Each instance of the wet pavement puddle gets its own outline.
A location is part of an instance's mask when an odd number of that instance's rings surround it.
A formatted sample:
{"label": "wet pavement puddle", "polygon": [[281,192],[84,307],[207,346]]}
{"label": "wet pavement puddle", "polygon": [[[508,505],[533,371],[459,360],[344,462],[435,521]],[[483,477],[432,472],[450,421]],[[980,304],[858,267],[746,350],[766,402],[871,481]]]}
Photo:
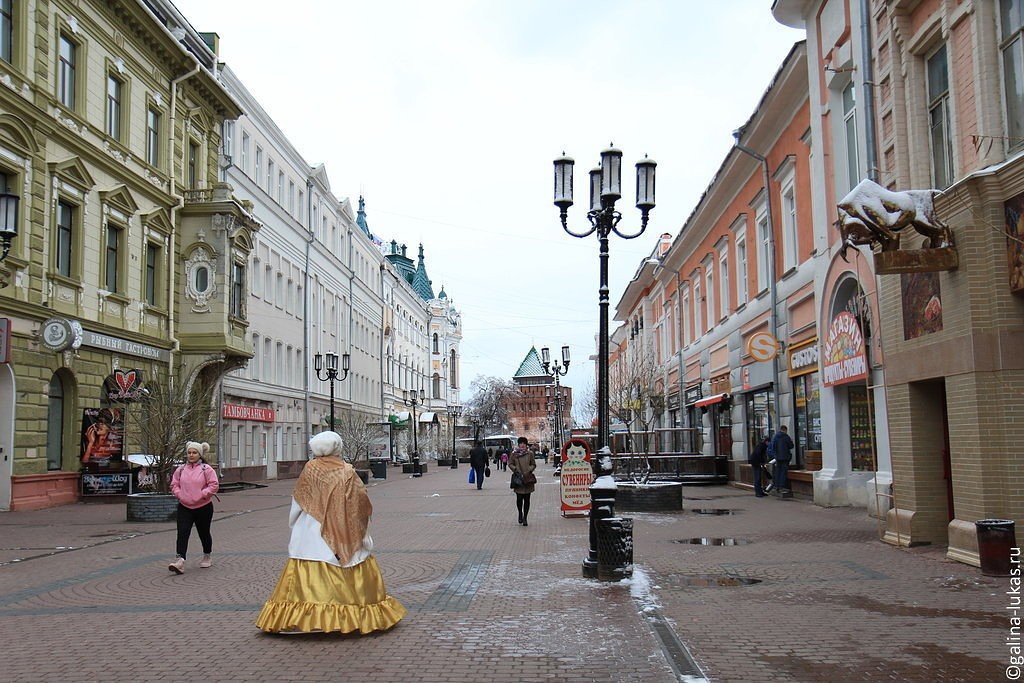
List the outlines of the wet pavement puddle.
{"label": "wet pavement puddle", "polygon": [[710,537],[696,537],[694,538],[674,540],[673,543],[684,544],[688,544],[706,546],[733,546],[746,545],[751,543],[751,541],[744,539]]}

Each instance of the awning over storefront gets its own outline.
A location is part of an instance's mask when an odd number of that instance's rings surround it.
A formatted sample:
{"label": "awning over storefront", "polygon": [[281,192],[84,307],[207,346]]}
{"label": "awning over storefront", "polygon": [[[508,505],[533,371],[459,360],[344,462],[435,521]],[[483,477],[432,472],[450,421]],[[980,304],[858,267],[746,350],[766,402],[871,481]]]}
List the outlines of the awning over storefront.
{"label": "awning over storefront", "polygon": [[432,423],[438,421],[436,412],[424,412],[419,415],[419,423]]}
{"label": "awning over storefront", "polygon": [[396,423],[400,423],[408,421],[410,418],[410,413],[407,411],[400,411],[400,412],[389,415],[389,422]]}
{"label": "awning over storefront", "polygon": [[698,401],[693,404],[697,407],[704,407],[719,403],[729,398],[729,393],[721,393],[719,394],[712,395]]}

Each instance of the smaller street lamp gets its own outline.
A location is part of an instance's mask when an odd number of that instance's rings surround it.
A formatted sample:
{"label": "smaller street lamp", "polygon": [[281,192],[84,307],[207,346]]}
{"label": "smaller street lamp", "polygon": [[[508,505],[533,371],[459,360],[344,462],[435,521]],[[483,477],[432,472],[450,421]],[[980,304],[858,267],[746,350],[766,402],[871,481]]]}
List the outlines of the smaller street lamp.
{"label": "smaller street lamp", "polygon": [[560,364],[558,359],[551,361],[549,348],[545,346],[541,351],[542,362],[545,372],[555,380],[554,396],[550,396],[549,389],[549,398],[553,400],[557,425],[557,439],[556,452],[560,450],[563,439],[563,420],[562,411],[563,397],[560,388],[560,377],[567,373],[570,363],[570,350],[568,345],[563,345],[561,349],[562,363]]}
{"label": "smaller street lamp", "polygon": [[417,391],[413,391],[403,390],[403,403],[412,408],[412,427],[414,443],[414,448],[412,458],[414,469],[413,476],[423,476],[419,466],[418,445],[418,437],[417,439],[418,425],[416,411],[417,406],[423,405],[426,399],[424,390],[422,388]]}
{"label": "smaller street lamp", "polygon": [[450,467],[452,469],[457,469],[458,465],[458,462],[456,450],[456,427],[458,419],[462,414],[463,410],[462,406],[449,406],[447,412],[452,422],[452,461]]}
{"label": "smaller street lamp", "polygon": [[338,365],[339,355],[329,351],[325,356],[320,353],[315,354],[314,361],[314,367],[317,377],[321,382],[330,381],[330,430],[335,431],[334,386],[334,381],[342,381],[347,377],[350,367],[350,354],[344,353],[341,357],[342,364],[340,377]]}

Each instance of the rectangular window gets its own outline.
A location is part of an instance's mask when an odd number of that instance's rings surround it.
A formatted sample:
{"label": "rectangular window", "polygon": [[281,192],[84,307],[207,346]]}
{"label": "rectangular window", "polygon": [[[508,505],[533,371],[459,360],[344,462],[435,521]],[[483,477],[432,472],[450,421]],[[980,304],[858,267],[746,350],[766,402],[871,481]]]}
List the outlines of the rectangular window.
{"label": "rectangular window", "polygon": [[847,171],[847,191],[851,190],[860,180],[859,150],[857,137],[855,87],[852,81],[842,90],[842,104],[844,121]]}
{"label": "rectangular window", "polygon": [[77,46],[66,36],[61,34],[59,41],[58,93],[58,98],[61,104],[70,109],[75,109],[76,79],[76,58]]}
{"label": "rectangular window", "polygon": [[160,247],[153,243],[147,242],[146,247],[145,276],[145,300],[148,305],[153,306],[157,305],[157,296],[158,270],[160,259]]}
{"label": "rectangular window", "polygon": [[243,132],[242,137],[240,166],[243,172],[249,174],[249,160],[250,138],[247,133]]}
{"label": "rectangular window", "polygon": [[110,292],[118,292],[119,279],[118,276],[119,256],[121,249],[122,229],[109,223],[106,230],[105,263],[104,262],[105,269],[104,288]]}
{"label": "rectangular window", "polygon": [[13,40],[14,36],[13,27],[13,15],[12,0],[0,0],[0,59],[12,64],[13,56]]}
{"label": "rectangular window", "polygon": [[304,192],[300,189],[298,193],[299,219],[300,225],[303,221],[304,215],[305,214],[304,209]]}
{"label": "rectangular window", "polygon": [[107,135],[116,140],[121,140],[121,135],[122,97],[123,85],[121,81],[112,75],[108,75],[107,80],[106,105],[106,131]]}
{"label": "rectangular window", "polygon": [[160,151],[160,141],[161,113],[151,108],[147,112],[146,154],[146,159],[149,164],[153,166],[159,166],[160,160],[159,149]]}
{"label": "rectangular window", "polygon": [[782,206],[784,263],[786,271],[795,267],[799,264],[797,221],[794,185],[790,184],[783,189]]}
{"label": "rectangular window", "polygon": [[55,265],[58,274],[67,277],[72,277],[72,267],[71,262],[72,256],[74,223],[76,210],[74,206],[63,202],[58,202],[58,214],[57,237]]}
{"label": "rectangular window", "polygon": [[230,314],[237,318],[244,318],[245,277],[245,265],[233,262],[232,266],[230,298]]}
{"label": "rectangular window", "polygon": [[767,217],[763,214],[758,216],[757,221],[757,242],[758,292],[763,291],[768,287],[769,277],[770,230]]}
{"label": "rectangular window", "polygon": [[277,186],[277,190],[276,199],[279,204],[283,204],[284,200],[284,183],[285,175],[283,171],[278,172]]}
{"label": "rectangular window", "polygon": [[255,176],[254,181],[258,187],[263,187],[263,149],[257,144],[255,155]]}
{"label": "rectangular window", "polygon": [[268,160],[267,167],[266,191],[269,196],[273,196],[273,189],[275,166],[273,160]]}
{"label": "rectangular window", "polygon": [[707,327],[709,330],[715,326],[715,294],[713,268],[713,262],[709,261],[705,267],[705,279],[706,287],[705,291],[706,301]]}
{"label": "rectangular window", "polygon": [[222,151],[223,155],[229,158],[233,156],[234,151],[233,144],[235,121],[226,120],[223,122],[222,143]]}
{"label": "rectangular window", "polygon": [[729,284],[729,278],[727,258],[727,245],[719,252],[719,280],[720,290],[719,294],[720,314],[720,318],[723,319],[729,315],[730,309],[729,303],[730,299]]}
{"label": "rectangular window", "polygon": [[747,302],[748,290],[748,261],[745,237],[742,233],[737,235],[735,244],[736,254],[736,263],[737,275],[736,279],[737,299],[737,304],[742,305]]}
{"label": "rectangular window", "polygon": [[701,295],[701,283],[699,277],[699,272],[695,272],[693,280],[694,310],[694,337],[698,338],[703,334],[702,313],[702,308],[704,305]]}
{"label": "rectangular window", "polygon": [[944,45],[926,60],[927,80],[927,91],[931,154],[932,162],[932,181],[935,188],[943,190],[953,183],[953,155],[950,119],[948,69],[946,45]]}
{"label": "rectangular window", "polygon": [[273,301],[273,287],[272,268],[269,264],[265,266],[264,283],[264,288],[263,297],[268,303]]}
{"label": "rectangular window", "polygon": [[293,181],[289,181],[288,194],[288,209],[289,213],[294,214],[295,210],[295,184]]}
{"label": "rectangular window", "polygon": [[193,142],[189,142],[188,146],[187,169],[187,187],[194,189],[197,187],[197,183],[199,147],[197,143]]}
{"label": "rectangular window", "polygon": [[1021,0],[1000,0],[1000,48],[1002,53],[1004,92],[1007,124],[1008,148],[1014,150],[1024,146],[1024,13]]}

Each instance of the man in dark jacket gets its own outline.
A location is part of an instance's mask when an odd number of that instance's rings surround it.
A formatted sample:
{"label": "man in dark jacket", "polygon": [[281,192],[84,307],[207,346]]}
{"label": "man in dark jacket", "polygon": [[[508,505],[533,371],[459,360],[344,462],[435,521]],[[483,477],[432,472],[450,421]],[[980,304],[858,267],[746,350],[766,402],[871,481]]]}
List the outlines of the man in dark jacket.
{"label": "man in dark jacket", "polygon": [[488,461],[488,453],[483,447],[481,442],[478,439],[470,451],[470,464],[474,471],[475,480],[478,490],[481,490]]}
{"label": "man in dark jacket", "polygon": [[765,435],[759,442],[752,451],[748,461],[751,466],[755,495],[758,497],[765,497],[762,480],[769,442],[769,438]]}
{"label": "man in dark jacket", "polygon": [[774,484],[776,491],[780,497],[784,495],[784,491],[788,488],[788,467],[792,458],[792,451],[795,445],[788,433],[787,425],[781,425],[778,432],[774,436],[771,449],[774,454],[772,462],[775,466]]}

